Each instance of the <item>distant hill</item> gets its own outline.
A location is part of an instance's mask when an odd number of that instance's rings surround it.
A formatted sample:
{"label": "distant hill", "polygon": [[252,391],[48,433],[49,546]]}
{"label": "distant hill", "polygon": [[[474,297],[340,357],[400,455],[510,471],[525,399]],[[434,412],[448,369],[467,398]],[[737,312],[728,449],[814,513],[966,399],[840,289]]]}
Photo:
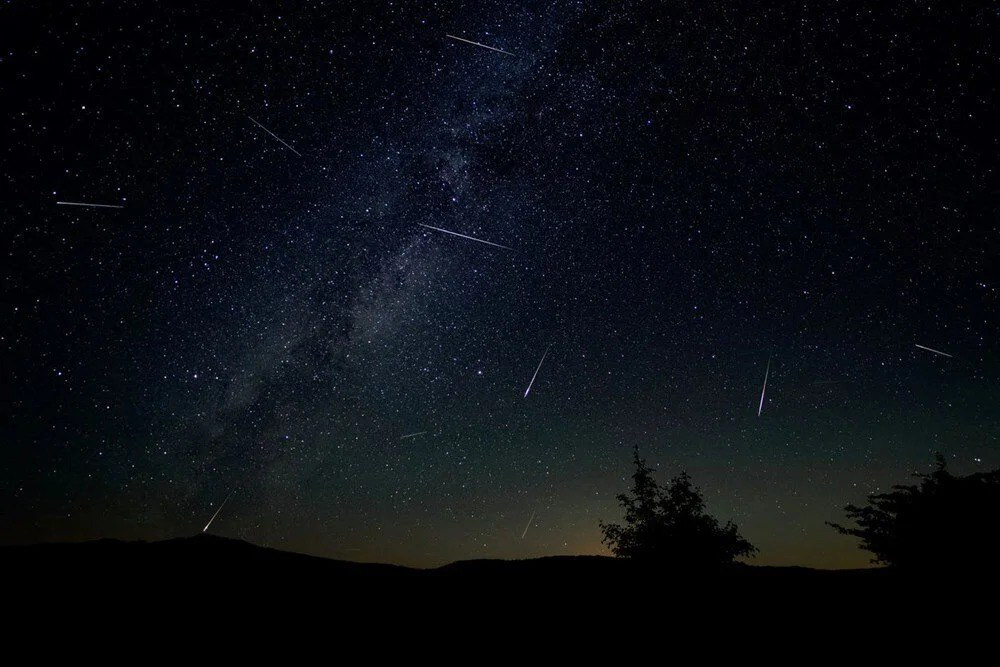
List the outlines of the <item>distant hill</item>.
{"label": "distant hill", "polygon": [[514,624],[531,617],[543,625],[576,616],[604,622],[641,609],[651,609],[652,618],[699,625],[731,617],[735,610],[769,608],[781,616],[815,624],[816,614],[850,613],[863,601],[894,602],[911,587],[882,569],[826,571],[803,568],[741,565],[713,575],[639,567],[625,560],[598,556],[558,556],[519,560],[468,560],[428,569],[327,559],[257,546],[243,541],[207,535],[152,542],[128,542],[116,540],[0,547],[0,569],[4,574],[3,607],[25,623],[44,618],[47,624],[115,621],[119,624],[151,627],[151,619],[169,626],[200,616],[202,627],[233,628],[233,624],[266,619],[297,624],[303,620],[328,628],[359,627],[357,637],[379,635],[386,629],[447,618],[485,630],[490,617]]}
{"label": "distant hill", "polygon": [[99,574],[106,577],[117,577],[140,574],[167,577],[190,575],[224,577],[237,573],[255,572],[273,574],[283,572],[290,576],[317,575],[356,578],[413,576],[421,571],[396,565],[361,563],[323,558],[258,546],[244,541],[204,534],[153,542],[106,539],[75,543],[55,543],[0,547],[0,567],[28,574],[45,572],[47,577],[63,577],[73,574]]}
{"label": "distant hill", "polygon": [[[691,572],[681,577],[637,566],[625,560],[601,556],[557,556],[518,560],[487,559],[459,561],[433,569],[419,569],[387,564],[363,563],[317,557],[258,546],[244,541],[204,534],[155,542],[131,542],[107,539],[80,543],[57,543],[0,547],[0,566],[5,572],[18,573],[24,578],[39,575],[44,579],[78,579],[99,576],[106,580],[195,578],[220,580],[251,574],[258,578],[284,577],[291,579],[305,576],[341,582],[371,582],[376,580],[458,582],[470,579],[488,580],[509,579],[571,582],[596,579],[663,578],[689,579]],[[728,579],[844,579],[871,578],[882,574],[877,570],[826,571],[795,567],[768,567],[740,565],[718,576]]]}

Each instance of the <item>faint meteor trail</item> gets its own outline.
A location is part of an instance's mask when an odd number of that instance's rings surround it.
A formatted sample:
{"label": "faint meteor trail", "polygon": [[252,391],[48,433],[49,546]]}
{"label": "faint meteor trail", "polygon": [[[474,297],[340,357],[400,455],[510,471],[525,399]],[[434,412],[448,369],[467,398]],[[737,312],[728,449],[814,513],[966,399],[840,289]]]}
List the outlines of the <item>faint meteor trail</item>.
{"label": "faint meteor trail", "polygon": [[89,203],[78,202],[60,201],[56,201],[56,205],[77,206],[83,207],[106,208],[121,209],[125,207],[118,205],[112,205]]}
{"label": "faint meteor trail", "polygon": [[401,440],[415,437],[428,433],[428,431],[420,431],[422,432],[417,432],[401,436],[399,439]]}
{"label": "faint meteor trail", "polygon": [[465,235],[455,232],[421,223],[418,223],[420,226],[463,238],[485,244],[509,250],[511,250],[511,248],[499,244]]}
{"label": "faint meteor trail", "polygon": [[766,386],[768,378],[769,372],[769,368],[771,359],[769,357],[766,370],[765,375],[758,411],[758,417],[762,416],[761,415],[762,409],[765,398]]}
{"label": "faint meteor trail", "polygon": [[919,344],[915,344],[916,347],[948,358],[953,358],[953,355],[942,352]]}
{"label": "faint meteor trail", "polygon": [[234,494],[238,487],[235,487],[231,492],[226,498],[213,515],[209,521],[203,529],[203,533],[207,532],[211,524],[215,519],[224,507],[228,501]]}
{"label": "faint meteor trail", "polygon": [[523,532],[522,533],[521,539],[525,539],[524,538],[528,529],[531,525],[535,516],[535,512],[533,511],[529,520],[525,527]]}
{"label": "faint meteor trail", "polygon": [[545,351],[534,373],[524,394],[524,398],[527,397],[531,389],[539,371],[551,346],[551,344]]}
{"label": "faint meteor trail", "polygon": [[297,155],[297,156],[302,157],[302,155],[294,148],[275,134],[252,117],[248,116],[246,117],[262,129],[269,134],[275,139]]}
{"label": "faint meteor trail", "polygon": [[487,49],[505,54],[511,56],[517,57],[516,54],[497,48],[473,41],[452,35],[446,33],[446,37],[459,41],[478,46]]}

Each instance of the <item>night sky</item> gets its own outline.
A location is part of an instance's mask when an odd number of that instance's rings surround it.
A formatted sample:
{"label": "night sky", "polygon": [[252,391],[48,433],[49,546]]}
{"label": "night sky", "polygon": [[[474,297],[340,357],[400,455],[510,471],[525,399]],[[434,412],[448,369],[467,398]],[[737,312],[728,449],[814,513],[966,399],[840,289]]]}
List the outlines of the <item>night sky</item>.
{"label": "night sky", "polygon": [[[479,2],[179,3],[135,2],[6,2],[0,10],[0,224],[2,228],[0,540],[7,543],[100,538],[155,539],[197,534],[229,495],[210,532],[270,546],[339,558],[430,565],[468,558],[604,553],[597,521],[622,517],[613,495],[628,488],[633,445],[666,478],[686,468],[720,520],[733,519],[760,551],[756,563],[838,567],[866,565],[869,555],[823,523],[844,518],[841,507],[931,466],[938,450],[960,474],[1000,467],[998,296],[998,7],[997,3]],[[72,207],[56,201],[104,204],[123,208]]]}

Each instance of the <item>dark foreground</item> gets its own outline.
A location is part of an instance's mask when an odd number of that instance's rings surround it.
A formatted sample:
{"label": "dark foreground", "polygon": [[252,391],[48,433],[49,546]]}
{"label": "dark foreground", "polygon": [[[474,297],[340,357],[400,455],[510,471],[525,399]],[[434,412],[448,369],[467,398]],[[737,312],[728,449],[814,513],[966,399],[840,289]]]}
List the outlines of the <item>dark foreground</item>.
{"label": "dark foreground", "polygon": [[[244,541],[209,535],[200,535],[154,542],[129,542],[109,539],[75,543],[50,543],[22,546],[0,546],[0,564],[6,571],[60,578],[86,573],[111,578],[137,575],[168,577],[188,573],[198,576],[207,571],[214,577],[226,577],[228,573],[254,572],[271,574],[283,570],[289,575],[372,582],[377,580],[440,582],[471,579],[516,578],[567,580],[582,577],[625,577],[651,574],[623,560],[602,556],[557,556],[519,560],[495,560],[487,559],[459,561],[436,568],[424,569],[385,564],[356,562],[323,558],[258,546]],[[750,580],[760,579],[821,580],[872,580],[886,577],[887,573],[879,569],[821,570],[800,567],[738,566],[712,576],[729,579]]]}
{"label": "dark foreground", "polygon": [[[509,639],[523,630],[557,637],[575,627],[574,643],[589,646],[590,633],[579,628],[617,626],[621,633],[634,633],[639,626],[680,638],[719,636],[720,629],[753,626],[766,635],[780,627],[786,635],[795,628],[820,634],[871,613],[883,616],[891,626],[912,630],[913,623],[935,623],[960,611],[977,608],[965,602],[991,596],[985,582],[904,578],[882,569],[828,571],[789,567],[740,566],[713,574],[654,570],[604,556],[553,557],[516,561],[487,560],[463,561],[430,570],[332,560],[255,546],[245,542],[208,535],[149,543],[106,540],[85,543],[0,547],[0,569],[5,583],[0,608],[14,623],[7,628],[11,637],[31,638],[61,632],[112,632],[144,645],[170,628],[199,633],[211,631],[254,641],[274,631],[326,635],[334,630],[339,640],[385,643],[394,631],[445,632],[459,645],[481,647],[502,635]],[[931,602],[928,593],[949,598],[946,602]]]}
{"label": "dark foreground", "polygon": [[88,583],[107,586],[130,585],[155,586],[160,583],[183,582],[213,582],[217,585],[250,577],[259,582],[278,581],[291,582],[306,579],[314,586],[335,585],[342,590],[361,587],[368,590],[384,585],[444,588],[474,585],[540,584],[589,586],[602,585],[632,585],[641,582],[676,585],[724,582],[728,585],[754,585],[758,581],[770,586],[826,585],[849,586],[859,583],[881,582],[891,578],[889,573],[876,569],[830,571],[796,567],[770,567],[739,565],[719,573],[668,573],[640,567],[623,560],[599,556],[558,556],[521,560],[464,560],[428,570],[393,565],[333,560],[257,546],[243,541],[207,535],[154,542],[127,542],[116,540],[0,547],[0,568],[21,583],[50,584]]}

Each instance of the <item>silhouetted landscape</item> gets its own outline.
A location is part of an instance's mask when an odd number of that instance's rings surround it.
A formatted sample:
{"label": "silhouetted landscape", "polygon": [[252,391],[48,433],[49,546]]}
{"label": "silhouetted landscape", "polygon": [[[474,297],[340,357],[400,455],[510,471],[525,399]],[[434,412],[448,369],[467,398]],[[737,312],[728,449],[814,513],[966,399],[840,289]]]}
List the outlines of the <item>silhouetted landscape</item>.
{"label": "silhouetted landscape", "polygon": [[[400,580],[444,582],[471,579],[487,581],[508,578],[531,581],[540,580],[583,581],[595,579],[628,578],[634,575],[648,576],[656,570],[622,559],[606,556],[556,556],[518,560],[479,559],[459,561],[435,568],[424,569],[385,564],[355,562],[323,558],[258,546],[236,539],[201,534],[196,536],[152,542],[132,542],[109,539],[77,543],[59,543],[0,547],[0,567],[29,577],[64,578],[99,576],[117,580],[137,575],[169,578],[189,576],[205,577],[206,573],[221,577],[252,572],[257,576],[322,577],[342,583],[378,580]],[[853,570],[822,570],[799,567],[780,567],[737,564],[717,575],[725,578],[748,579],[868,579],[884,577],[886,573],[880,568]],[[671,579],[671,573],[659,571],[658,578]],[[677,572],[678,581],[689,573]]]}
{"label": "silhouetted landscape", "polygon": [[98,582],[103,589],[180,582],[237,584],[249,577],[257,584],[304,583],[313,586],[336,585],[340,591],[370,591],[372,586],[426,586],[438,591],[493,584],[520,586],[554,584],[636,592],[697,586],[703,591],[718,585],[734,592],[764,584],[769,591],[845,593],[874,582],[885,586],[948,573],[990,575],[995,536],[994,519],[1000,506],[1000,470],[958,477],[947,472],[945,458],[939,455],[933,473],[915,473],[920,485],[893,485],[891,492],[869,495],[869,506],[848,505],[844,510],[857,527],[830,524],[834,530],[859,539],[859,546],[873,554],[872,562],[883,567],[834,570],[753,565],[737,559],[752,559],[758,550],[740,535],[738,527],[730,521],[723,524],[706,512],[702,492],[683,471],[663,485],[656,480],[653,470],[635,449],[631,490],[617,496],[624,513],[624,524],[599,524],[613,556],[559,556],[512,560],[487,559],[463,560],[427,569],[330,559],[274,549],[203,532],[195,536],[150,542],[113,540],[0,547],[0,568],[15,575],[14,582],[31,588],[42,584],[78,586]]}

